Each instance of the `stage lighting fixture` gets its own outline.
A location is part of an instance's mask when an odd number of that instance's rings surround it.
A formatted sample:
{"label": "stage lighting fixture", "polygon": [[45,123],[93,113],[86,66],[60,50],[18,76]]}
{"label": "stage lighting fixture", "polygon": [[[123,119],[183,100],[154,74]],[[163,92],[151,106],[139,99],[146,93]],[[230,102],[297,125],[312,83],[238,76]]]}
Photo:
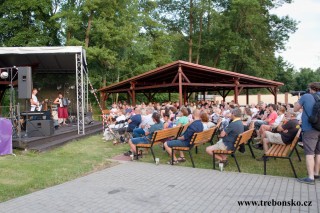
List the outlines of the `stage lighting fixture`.
{"label": "stage lighting fixture", "polygon": [[8,72],[4,71],[5,72],[1,72],[0,77],[1,79],[5,79],[8,78],[9,75]]}

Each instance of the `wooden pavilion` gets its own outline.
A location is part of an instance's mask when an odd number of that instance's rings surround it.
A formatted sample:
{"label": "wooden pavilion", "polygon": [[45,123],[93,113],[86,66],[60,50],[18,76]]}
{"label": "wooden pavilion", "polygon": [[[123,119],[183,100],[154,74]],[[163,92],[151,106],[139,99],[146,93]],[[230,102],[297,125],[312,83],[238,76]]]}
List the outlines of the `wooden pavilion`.
{"label": "wooden pavilion", "polygon": [[282,86],[283,83],[247,75],[196,64],[179,60],[147,72],[120,82],[99,89],[102,106],[105,109],[105,102],[108,98],[110,94],[117,93],[126,93],[128,97],[132,102],[132,106],[136,104],[136,93],[143,93],[150,102],[156,93],[168,93],[170,98],[170,93],[179,93],[179,102],[181,106],[183,102],[187,101],[193,92],[200,92],[204,94],[208,91],[216,91],[222,96],[224,101],[229,92],[234,90],[234,99],[235,103],[238,103],[238,97],[241,92],[246,92],[246,103],[249,104],[249,89],[266,88],[274,95],[274,103],[277,103],[277,95],[278,87]]}

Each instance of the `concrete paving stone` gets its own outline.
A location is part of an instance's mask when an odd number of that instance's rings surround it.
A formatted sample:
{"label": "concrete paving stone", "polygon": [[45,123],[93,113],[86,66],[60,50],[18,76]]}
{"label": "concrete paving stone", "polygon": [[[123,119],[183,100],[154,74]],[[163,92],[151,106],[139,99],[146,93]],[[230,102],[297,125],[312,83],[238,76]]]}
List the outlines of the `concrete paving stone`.
{"label": "concrete paving stone", "polygon": [[[153,164],[138,162],[127,162],[59,185],[35,192],[0,204],[0,212],[10,213],[46,212],[44,213],[59,212],[160,212],[258,212],[271,212],[278,209],[284,212],[293,211],[302,211],[319,212],[319,184],[312,186],[297,183],[293,178],[267,176],[232,172],[222,172],[204,169],[197,169],[178,166],[162,165],[157,166]],[[311,199],[316,204],[311,208],[295,208],[287,207],[276,208],[249,206],[239,206],[237,201],[270,200],[271,197],[277,200],[289,200]]]}

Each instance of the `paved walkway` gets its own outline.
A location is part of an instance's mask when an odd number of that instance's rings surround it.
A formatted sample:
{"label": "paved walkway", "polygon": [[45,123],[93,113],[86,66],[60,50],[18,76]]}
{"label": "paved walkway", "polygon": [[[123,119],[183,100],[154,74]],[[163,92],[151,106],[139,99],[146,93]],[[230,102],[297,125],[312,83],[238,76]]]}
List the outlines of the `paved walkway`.
{"label": "paved walkway", "polygon": [[[72,181],[11,200],[0,204],[0,212],[10,213],[37,212],[45,213],[56,212],[177,212],[283,212],[319,212],[320,202],[320,181],[315,185],[300,184],[292,178],[257,175],[240,173],[222,172],[203,169],[196,169],[177,166],[163,165],[158,166],[148,163],[128,162],[89,175]],[[312,201],[312,206],[307,207],[291,206],[250,206],[239,206],[238,201],[272,201],[281,201],[285,200],[291,202],[291,199],[302,202],[307,201]]]}

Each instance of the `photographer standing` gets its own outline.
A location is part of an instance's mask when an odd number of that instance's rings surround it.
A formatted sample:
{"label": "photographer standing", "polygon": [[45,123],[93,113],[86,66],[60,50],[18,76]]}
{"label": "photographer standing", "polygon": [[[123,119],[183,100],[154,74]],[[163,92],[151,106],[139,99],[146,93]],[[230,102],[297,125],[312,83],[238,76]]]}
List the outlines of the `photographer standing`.
{"label": "photographer standing", "polygon": [[294,110],[296,112],[303,108],[302,121],[303,138],[304,150],[306,157],[306,162],[308,177],[302,178],[298,178],[299,182],[310,184],[315,184],[315,179],[320,180],[319,172],[320,166],[320,131],[315,129],[313,125],[310,122],[309,117],[314,117],[313,113],[313,109],[316,103],[316,99],[320,98],[320,82],[315,82],[309,84],[310,93],[305,94],[299,99],[297,103],[295,103]]}

